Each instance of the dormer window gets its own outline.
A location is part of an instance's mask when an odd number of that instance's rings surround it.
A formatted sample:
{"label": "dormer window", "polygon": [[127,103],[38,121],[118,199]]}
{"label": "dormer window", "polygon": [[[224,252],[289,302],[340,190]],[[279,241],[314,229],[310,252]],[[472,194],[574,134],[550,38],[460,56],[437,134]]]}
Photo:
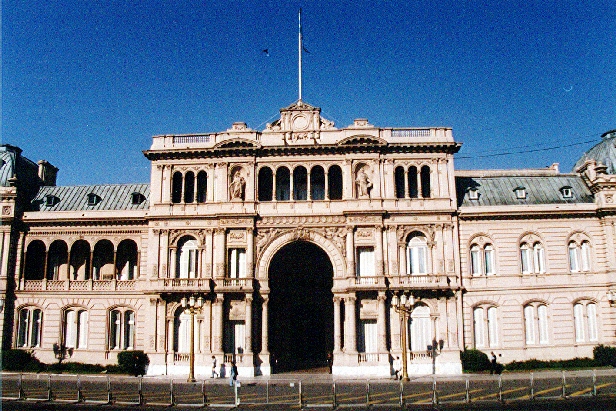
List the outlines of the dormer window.
{"label": "dormer window", "polygon": [[94,206],[98,204],[100,202],[101,198],[101,197],[96,194],[93,193],[89,193],[87,196],[87,202],[88,206]]}
{"label": "dormer window", "polygon": [[517,199],[526,199],[526,195],[527,196],[525,187],[519,186],[514,189],[515,194]]}
{"label": "dormer window", "polygon": [[479,192],[476,188],[472,188],[468,190],[469,199],[472,200],[478,200],[479,198]]}
{"label": "dormer window", "polygon": [[59,199],[53,195],[49,195],[51,194],[45,196],[45,206],[48,207],[52,207],[56,204],[58,203]]}
{"label": "dormer window", "polygon": [[572,187],[568,186],[565,186],[560,189],[563,198],[566,199],[570,199],[574,196],[573,195]]}
{"label": "dormer window", "polygon": [[141,193],[137,192],[133,192],[131,195],[131,202],[133,205],[137,205],[142,203],[145,199],[145,196]]}

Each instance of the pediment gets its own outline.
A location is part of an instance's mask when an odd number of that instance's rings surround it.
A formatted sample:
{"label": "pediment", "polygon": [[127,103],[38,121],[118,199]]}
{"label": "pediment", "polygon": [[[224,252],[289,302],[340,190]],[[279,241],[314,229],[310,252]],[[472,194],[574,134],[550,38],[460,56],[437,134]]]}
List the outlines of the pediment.
{"label": "pediment", "polygon": [[380,138],[369,135],[355,135],[346,138],[340,141],[337,145],[351,145],[355,146],[359,145],[386,146],[388,142]]}
{"label": "pediment", "polygon": [[257,149],[262,146],[258,143],[251,140],[240,138],[235,138],[227,140],[221,142],[214,147],[214,149],[236,149],[240,148]]}

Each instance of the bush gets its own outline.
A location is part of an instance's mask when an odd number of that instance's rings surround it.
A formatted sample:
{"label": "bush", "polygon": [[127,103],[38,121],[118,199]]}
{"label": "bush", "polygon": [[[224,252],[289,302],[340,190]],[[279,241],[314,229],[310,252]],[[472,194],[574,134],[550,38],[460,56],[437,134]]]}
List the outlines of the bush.
{"label": "bush", "polygon": [[144,352],[139,350],[133,351],[123,351],[118,354],[118,365],[122,372],[132,375],[136,376],[145,374],[150,361],[148,356]]}
{"label": "bush", "polygon": [[461,359],[463,370],[467,372],[479,372],[489,370],[491,369],[491,364],[489,359],[487,355],[481,351],[473,349],[465,349],[461,354]]}
{"label": "bush", "polygon": [[62,373],[64,372],[74,374],[86,374],[99,373],[105,370],[105,367],[99,364],[94,364],[74,362],[64,362],[58,363],[51,364],[47,366],[46,371],[53,373]]}
{"label": "bush", "polygon": [[2,370],[7,371],[22,371],[39,372],[45,367],[34,355],[32,351],[17,349],[2,350]]}
{"label": "bush", "polygon": [[601,344],[593,348],[593,355],[594,359],[598,366],[609,366],[616,367],[616,347],[605,346]]}
{"label": "bush", "polygon": [[534,359],[523,361],[514,361],[505,365],[505,369],[511,371],[527,371],[541,369],[560,369],[558,370],[567,369],[590,368],[597,366],[596,361],[590,358],[572,358],[574,359],[562,360],[556,360],[546,361]]}

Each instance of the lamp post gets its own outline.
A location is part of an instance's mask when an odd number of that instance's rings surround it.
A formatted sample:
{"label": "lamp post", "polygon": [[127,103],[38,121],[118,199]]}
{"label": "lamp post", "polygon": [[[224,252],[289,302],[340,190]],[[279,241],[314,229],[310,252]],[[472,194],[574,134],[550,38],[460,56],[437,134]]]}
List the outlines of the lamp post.
{"label": "lamp post", "polygon": [[406,294],[402,294],[400,298],[394,294],[391,303],[392,308],[399,314],[401,323],[401,340],[403,361],[402,362],[402,381],[409,381],[407,369],[407,328],[408,320],[414,308],[415,300],[412,294],[407,298]]}
{"label": "lamp post", "polygon": [[200,295],[196,300],[194,295],[191,295],[188,299],[184,296],[181,300],[181,306],[189,310],[190,316],[190,338],[189,365],[189,371],[188,382],[195,382],[196,380],[194,374],[195,359],[194,354],[195,347],[194,338],[194,318],[195,314],[199,312],[203,306],[203,299]]}

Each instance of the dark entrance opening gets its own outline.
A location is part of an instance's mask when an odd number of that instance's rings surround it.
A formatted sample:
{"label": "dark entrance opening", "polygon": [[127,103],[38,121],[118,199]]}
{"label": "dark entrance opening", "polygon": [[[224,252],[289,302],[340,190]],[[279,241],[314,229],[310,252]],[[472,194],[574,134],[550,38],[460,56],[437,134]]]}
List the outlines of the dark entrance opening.
{"label": "dark entrance opening", "polygon": [[283,247],[273,258],[269,270],[270,299],[269,304],[269,349],[271,356],[271,364],[275,373],[290,371],[306,370],[327,372],[327,354],[333,350],[333,268],[328,256],[320,247],[306,241],[296,241]]}

